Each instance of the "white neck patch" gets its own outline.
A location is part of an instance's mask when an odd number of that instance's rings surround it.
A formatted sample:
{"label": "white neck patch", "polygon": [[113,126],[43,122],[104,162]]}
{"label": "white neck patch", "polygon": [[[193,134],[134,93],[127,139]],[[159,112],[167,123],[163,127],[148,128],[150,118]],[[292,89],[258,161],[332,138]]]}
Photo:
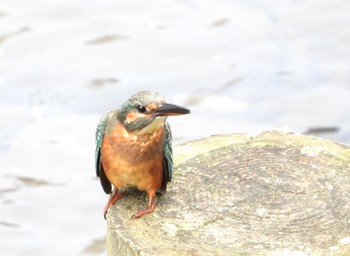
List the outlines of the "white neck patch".
{"label": "white neck patch", "polygon": [[142,129],[133,133],[136,135],[141,135],[153,133],[155,131],[164,126],[165,121],[167,117],[165,116],[161,116],[156,118],[152,121],[152,122]]}

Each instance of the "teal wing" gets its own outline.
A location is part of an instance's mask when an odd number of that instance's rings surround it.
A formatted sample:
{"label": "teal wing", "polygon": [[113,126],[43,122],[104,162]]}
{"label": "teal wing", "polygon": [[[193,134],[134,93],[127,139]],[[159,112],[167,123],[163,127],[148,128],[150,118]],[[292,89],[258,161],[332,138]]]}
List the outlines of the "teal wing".
{"label": "teal wing", "polygon": [[165,138],[164,137],[163,151],[164,155],[163,160],[163,178],[161,187],[159,191],[161,193],[166,193],[167,183],[171,181],[172,177],[173,162],[172,153],[172,136],[170,126],[166,121],[164,126],[165,132],[164,134]]}
{"label": "teal wing", "polygon": [[107,125],[109,120],[110,113],[108,113],[102,117],[97,126],[95,136],[96,140],[95,159],[95,163],[96,173],[97,177],[100,177],[100,181],[104,191],[108,194],[111,193],[112,187],[110,182],[106,176],[102,165],[101,156],[101,151],[103,139],[105,134]]}

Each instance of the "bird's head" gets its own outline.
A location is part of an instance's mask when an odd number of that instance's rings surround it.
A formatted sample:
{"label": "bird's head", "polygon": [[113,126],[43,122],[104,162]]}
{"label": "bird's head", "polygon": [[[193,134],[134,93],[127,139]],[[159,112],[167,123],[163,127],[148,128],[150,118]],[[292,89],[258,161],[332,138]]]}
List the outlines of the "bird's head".
{"label": "bird's head", "polygon": [[167,116],[172,116],[186,114],[190,113],[189,109],[175,105],[167,103],[165,98],[155,92],[145,91],[141,91],[131,96],[122,106],[120,112],[121,121],[125,127],[129,131],[142,131],[142,133],[150,133],[163,125]]}

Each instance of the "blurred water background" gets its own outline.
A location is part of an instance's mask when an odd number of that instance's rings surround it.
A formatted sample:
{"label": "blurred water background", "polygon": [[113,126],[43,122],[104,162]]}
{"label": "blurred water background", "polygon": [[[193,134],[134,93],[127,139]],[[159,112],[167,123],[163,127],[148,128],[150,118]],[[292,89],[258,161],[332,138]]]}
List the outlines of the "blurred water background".
{"label": "blurred water background", "polygon": [[96,124],[102,114],[119,106],[134,92],[147,89],[157,91],[168,98],[170,102],[188,107],[192,111],[191,115],[168,119],[172,125],[175,143],[219,133],[257,133],[264,130],[277,129],[312,134],[350,145],[350,2],[343,0],[254,0],[247,1],[223,0],[176,0],[122,1],[92,0],[88,1],[0,0],[0,241],[1,255],[105,255],[105,242],[106,224],[101,213],[107,198],[95,176],[94,165],[94,136]]}

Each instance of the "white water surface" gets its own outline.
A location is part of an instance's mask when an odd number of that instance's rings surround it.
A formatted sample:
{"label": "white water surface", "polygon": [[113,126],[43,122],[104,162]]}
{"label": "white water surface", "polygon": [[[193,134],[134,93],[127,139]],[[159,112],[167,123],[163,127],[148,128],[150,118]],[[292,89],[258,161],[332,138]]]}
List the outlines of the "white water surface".
{"label": "white water surface", "polygon": [[175,143],[219,133],[256,133],[270,129],[289,130],[302,133],[311,128],[331,128],[329,132],[316,135],[350,145],[350,2],[343,0],[254,0],[246,1],[224,0],[177,0],[121,1],[93,0],[87,1],[1,0],[0,5],[0,240],[1,255],[105,255],[106,224],[101,213],[107,198],[95,177],[94,162],[94,136],[96,124],[102,114],[121,105],[130,95],[139,90],[154,90],[165,96],[173,103],[186,106],[192,110],[190,115],[171,118]]}

